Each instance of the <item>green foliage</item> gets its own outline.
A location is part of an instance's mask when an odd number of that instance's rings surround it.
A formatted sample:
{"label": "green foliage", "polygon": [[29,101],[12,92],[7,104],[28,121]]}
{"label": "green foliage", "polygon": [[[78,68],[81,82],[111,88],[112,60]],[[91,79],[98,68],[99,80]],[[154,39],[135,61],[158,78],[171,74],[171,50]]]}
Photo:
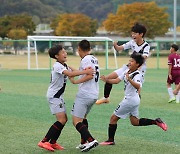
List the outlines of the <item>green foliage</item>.
{"label": "green foliage", "polygon": [[[34,33],[33,32],[35,29],[35,25],[32,20],[32,17],[28,16],[30,15],[25,14],[20,14],[22,15],[5,16],[0,18],[0,37],[4,38],[7,37],[8,37],[8,32],[12,34],[10,34],[13,38],[16,37],[11,35],[14,35],[13,33],[15,33],[15,30],[12,29],[17,29],[16,31],[16,34],[19,30],[22,31],[24,30],[26,32],[22,32],[25,33],[29,35]],[[19,39],[18,37],[24,37],[24,34],[23,36],[19,36],[16,38]],[[11,32],[9,31],[12,30]]]}
{"label": "green foliage", "polygon": [[[62,13],[82,13],[87,15],[94,19],[96,19],[100,22],[106,19],[107,18],[107,14],[111,13],[115,13],[117,11],[118,5],[127,4],[129,4],[135,2],[151,2],[152,0],[28,0],[0,0],[0,2],[2,1],[1,5],[0,6],[0,16],[9,15],[20,14],[25,12],[26,13],[32,16],[35,23],[41,22],[45,23],[49,23],[57,14]],[[168,8],[167,11],[170,15],[170,20],[172,23],[173,19],[173,1],[171,0],[154,0],[160,7],[164,7],[165,6]],[[180,14],[180,1],[178,0],[177,1],[177,14]],[[179,26],[180,24],[180,16],[178,16],[177,22]]]}
{"label": "green foliage", "polygon": [[81,14],[60,14],[54,19],[51,25],[52,29],[54,29],[55,35],[66,36],[91,36],[95,35],[97,27],[97,21],[92,19],[85,15]]}
{"label": "green foliage", "polygon": [[131,31],[131,27],[135,24],[133,23],[139,22],[147,27],[147,32],[146,37],[150,38],[154,38],[154,37],[163,35],[167,32],[171,25],[169,21],[168,20],[168,14],[164,11],[167,9],[158,7],[156,3],[154,2],[135,2],[133,3],[120,5],[116,13],[117,14],[109,14],[108,18],[104,21],[104,25],[106,30],[110,32],[120,33],[124,36],[129,36]]}

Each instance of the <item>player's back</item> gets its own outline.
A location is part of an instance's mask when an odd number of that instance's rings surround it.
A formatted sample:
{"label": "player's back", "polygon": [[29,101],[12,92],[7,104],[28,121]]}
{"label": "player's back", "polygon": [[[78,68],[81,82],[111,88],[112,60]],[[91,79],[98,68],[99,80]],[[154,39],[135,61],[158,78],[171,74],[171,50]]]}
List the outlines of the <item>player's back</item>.
{"label": "player's back", "polygon": [[[96,72],[93,77],[94,78],[83,83],[79,84],[79,88],[78,95],[86,97],[90,97],[96,99],[98,98],[99,92],[99,78],[100,74],[99,70],[98,59],[92,55],[86,55],[81,61],[79,70],[83,70],[89,67],[90,67],[96,71]],[[80,75],[79,78],[81,78],[86,75]]]}
{"label": "player's back", "polygon": [[168,65],[172,65],[172,69],[170,70],[176,70],[180,71],[180,55],[176,53],[173,53],[169,55],[168,58]]}

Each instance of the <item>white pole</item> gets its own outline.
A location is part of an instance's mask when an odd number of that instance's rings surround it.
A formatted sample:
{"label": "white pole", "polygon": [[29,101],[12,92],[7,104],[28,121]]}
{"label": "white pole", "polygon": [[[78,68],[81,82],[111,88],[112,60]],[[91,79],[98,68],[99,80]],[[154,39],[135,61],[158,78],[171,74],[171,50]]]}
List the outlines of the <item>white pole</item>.
{"label": "white pole", "polygon": [[30,40],[28,38],[28,71],[30,68]]}
{"label": "white pole", "polygon": [[35,52],[36,64],[36,69],[38,69],[38,64],[37,51],[37,45],[35,40],[34,42]]}
{"label": "white pole", "polygon": [[177,38],[176,37],[177,35],[176,34],[177,20],[177,7],[176,9],[177,4],[177,0],[174,0],[174,43],[176,43]]}

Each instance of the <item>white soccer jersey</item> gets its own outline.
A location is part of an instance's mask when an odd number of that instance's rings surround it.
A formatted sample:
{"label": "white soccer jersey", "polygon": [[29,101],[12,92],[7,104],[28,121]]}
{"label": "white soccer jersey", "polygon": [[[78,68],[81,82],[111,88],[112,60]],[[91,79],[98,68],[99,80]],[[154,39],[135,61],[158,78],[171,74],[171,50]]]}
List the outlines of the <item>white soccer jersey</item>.
{"label": "white soccer jersey", "polygon": [[[136,45],[138,44],[133,40],[130,40],[130,41],[122,45],[125,51],[127,49],[131,49],[134,54],[134,52],[142,54],[143,56],[147,56],[147,57],[149,56],[150,46],[145,40],[144,43],[140,45]],[[146,63],[145,61],[143,65],[142,64],[140,71],[142,72],[143,76],[146,71]]]}
{"label": "white soccer jersey", "polygon": [[130,41],[122,45],[124,49],[124,50],[129,49],[130,49],[134,52],[142,54],[143,56],[147,56],[148,57],[149,56],[150,46],[146,41],[142,44],[141,45],[137,45],[137,44],[134,40],[130,40]]}
{"label": "white soccer jersey", "polygon": [[65,65],[67,64],[63,65],[59,62],[55,62],[55,65],[54,63],[53,68],[51,74],[51,81],[49,87],[47,91],[47,97],[50,98],[58,98],[62,97],[64,92],[67,80],[67,76],[62,73],[65,70],[67,70],[67,65]]}
{"label": "white soccer jersey", "polygon": [[[126,77],[126,73],[130,70],[129,69],[125,70],[120,76],[118,76],[120,80],[124,80],[125,88],[124,86],[125,96],[128,97],[132,97],[136,95],[138,95],[138,90],[134,87],[132,85],[129,81],[127,81]],[[129,74],[129,77],[134,81],[140,84],[141,88],[142,87],[141,78],[141,74],[139,70],[137,70]]]}
{"label": "white soccer jersey", "polygon": [[[80,83],[79,85],[79,89],[77,95],[82,97],[86,97],[90,98],[97,99],[99,94],[99,78],[100,74],[99,70],[98,59],[96,58],[92,55],[86,55],[81,61],[79,70],[84,70],[84,69],[89,67],[93,68],[96,72],[96,74],[92,77],[94,78],[90,80],[83,83]],[[80,75],[79,78],[81,78],[85,75]]]}

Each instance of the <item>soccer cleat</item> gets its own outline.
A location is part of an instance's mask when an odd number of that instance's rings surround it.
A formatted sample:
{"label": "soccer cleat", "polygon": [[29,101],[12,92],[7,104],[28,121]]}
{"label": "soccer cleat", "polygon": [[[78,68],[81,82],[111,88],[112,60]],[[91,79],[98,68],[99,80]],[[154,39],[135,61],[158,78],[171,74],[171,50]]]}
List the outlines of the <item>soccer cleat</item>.
{"label": "soccer cleat", "polygon": [[177,99],[174,97],[170,99],[169,99],[168,103],[171,103],[175,101]]}
{"label": "soccer cleat", "polygon": [[92,149],[92,148],[96,148],[94,147],[98,146],[98,144],[97,140],[95,140],[93,141],[88,143],[81,151],[82,152],[86,152]]}
{"label": "soccer cleat", "polygon": [[75,148],[78,149],[82,149],[86,147],[88,143],[84,143],[86,144],[80,144]]}
{"label": "soccer cleat", "polygon": [[99,105],[105,103],[109,103],[110,101],[109,97],[107,98],[104,97],[96,101],[96,104]]}
{"label": "soccer cleat", "polygon": [[47,150],[54,152],[54,150],[49,142],[44,142],[44,144],[41,140],[38,144],[38,146]]}
{"label": "soccer cleat", "polygon": [[60,150],[64,150],[64,146],[63,148],[60,144],[56,143],[55,144],[51,144],[51,147],[54,149]]}
{"label": "soccer cleat", "polygon": [[176,100],[176,103],[179,104],[180,102]]}
{"label": "soccer cleat", "polygon": [[105,146],[108,145],[115,145],[115,142],[113,142],[107,140],[107,141],[102,142],[99,144]]}
{"label": "soccer cleat", "polygon": [[155,120],[157,125],[158,126],[164,130],[165,131],[167,131],[168,127],[166,123],[165,123],[159,118],[158,118]]}

